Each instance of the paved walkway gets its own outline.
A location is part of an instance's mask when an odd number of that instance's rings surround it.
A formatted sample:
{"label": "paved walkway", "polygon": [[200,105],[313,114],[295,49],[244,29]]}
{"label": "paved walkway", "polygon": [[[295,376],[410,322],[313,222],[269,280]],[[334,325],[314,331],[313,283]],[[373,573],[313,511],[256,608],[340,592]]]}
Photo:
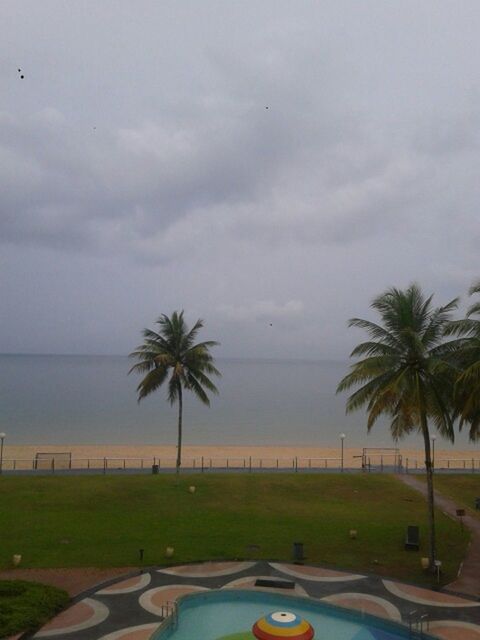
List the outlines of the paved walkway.
{"label": "paved walkway", "polygon": [[86,591],[91,590],[97,585],[131,574],[137,570],[137,567],[129,566],[131,567],[111,568],[90,568],[86,567],[76,568],[52,568],[48,569],[32,568],[18,568],[0,571],[0,580],[24,580],[38,582],[64,589],[73,598]]}
{"label": "paved walkway", "polygon": [[[407,623],[411,619],[418,620],[423,616],[429,619],[431,633],[444,640],[480,640],[480,602],[465,599],[449,594],[383,579],[379,577],[348,573],[313,566],[262,562],[210,562],[198,564],[152,569],[97,587],[75,599],[73,604],[43,627],[34,637],[39,639],[96,640],[147,640],[159,626],[166,612],[166,605],[184,594],[219,589],[241,588],[312,597],[342,607],[354,609],[390,620]],[[290,591],[272,586],[257,587],[255,583],[260,578],[272,580],[290,581],[295,586]],[[373,629],[351,637],[366,639],[391,637],[380,630]]]}
{"label": "paved walkway", "polygon": [[[465,526],[470,530],[472,535],[470,544],[459,573],[458,579],[448,585],[443,589],[463,594],[476,598],[480,598],[480,519],[473,516],[469,515],[467,510],[465,515],[462,519]],[[435,502],[436,506],[460,523],[460,519],[456,514],[456,510],[464,506],[460,507],[451,500],[435,491]],[[413,476],[404,474],[396,476],[410,487],[427,496],[427,486],[425,482],[420,481]]]}

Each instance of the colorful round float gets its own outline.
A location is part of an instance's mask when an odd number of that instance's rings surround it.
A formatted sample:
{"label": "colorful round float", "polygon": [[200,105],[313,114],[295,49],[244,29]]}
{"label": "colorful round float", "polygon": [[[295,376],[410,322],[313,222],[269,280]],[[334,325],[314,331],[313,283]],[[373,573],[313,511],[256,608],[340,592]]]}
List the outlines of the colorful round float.
{"label": "colorful round float", "polygon": [[277,611],[267,615],[256,622],[252,628],[252,632],[257,640],[311,640],[314,635],[314,630],[310,623],[296,614],[285,611]]}

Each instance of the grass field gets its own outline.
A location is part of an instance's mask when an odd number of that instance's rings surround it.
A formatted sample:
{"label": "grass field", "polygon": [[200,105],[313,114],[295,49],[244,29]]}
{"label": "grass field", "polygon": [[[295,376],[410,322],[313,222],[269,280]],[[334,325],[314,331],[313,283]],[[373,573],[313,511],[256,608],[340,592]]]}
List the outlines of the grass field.
{"label": "grass field", "polygon": [[[178,485],[174,476],[12,477],[4,476],[0,482],[0,566],[8,568],[12,554],[23,554],[22,566],[32,567],[111,566],[139,565],[139,548],[145,549],[144,564],[149,565],[218,559],[252,559],[291,560],[292,542],[303,541],[308,562],[385,575],[428,585],[429,578],[420,571],[420,557],[427,554],[426,506],[422,497],[391,476],[350,474],[251,474],[199,475],[181,476]],[[468,534],[461,531],[457,524],[437,512],[438,557],[443,560],[443,581],[448,582],[455,576],[468,541]],[[421,526],[421,552],[405,552],[403,546],[405,528],[409,523]],[[163,552],[168,545],[175,547],[174,557],[167,562]],[[349,536],[349,529],[358,530],[358,539],[352,540]],[[196,484],[196,492],[192,495],[187,488]]]}
{"label": "grass field", "polygon": [[475,498],[480,497],[480,474],[465,474],[457,475],[436,473],[434,479],[434,485],[436,490],[455,501],[460,506],[464,506],[469,509],[471,514],[480,518],[480,510],[475,510]]}

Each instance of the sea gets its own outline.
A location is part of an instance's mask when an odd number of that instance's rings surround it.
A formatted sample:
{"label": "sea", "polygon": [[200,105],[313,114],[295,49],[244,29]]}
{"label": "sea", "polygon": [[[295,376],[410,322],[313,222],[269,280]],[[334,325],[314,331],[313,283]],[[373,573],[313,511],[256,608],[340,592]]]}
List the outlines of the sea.
{"label": "sea", "polygon": [[[126,356],[14,355],[0,355],[0,431],[7,433],[7,444],[171,444],[176,442],[177,407],[169,404],[165,389],[161,388],[138,404],[136,388],[141,378],[134,373],[127,375],[132,363]],[[347,415],[345,411],[346,394],[336,394],[336,387],[349,368],[349,362],[292,360],[217,359],[216,364],[223,376],[216,380],[220,395],[212,395],[210,407],[205,406],[188,392],[184,399],[184,443],[192,445],[286,445],[337,446],[341,432],[346,435],[345,446],[353,447],[394,446],[386,420],[379,420],[368,435],[365,412],[360,411]],[[422,447],[422,438],[417,434],[411,434],[400,445],[406,447]],[[462,434],[456,439],[455,448],[479,449],[469,444],[466,435]]]}

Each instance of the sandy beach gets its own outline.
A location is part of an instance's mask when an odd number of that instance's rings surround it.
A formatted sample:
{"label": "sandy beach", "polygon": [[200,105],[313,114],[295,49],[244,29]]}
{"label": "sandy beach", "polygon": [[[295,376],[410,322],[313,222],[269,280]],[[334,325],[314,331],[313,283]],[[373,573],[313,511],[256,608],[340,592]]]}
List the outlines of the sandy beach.
{"label": "sandy beach", "polygon": [[[183,449],[182,456],[183,466],[199,468],[203,464],[205,468],[234,467],[248,467],[252,459],[252,467],[273,468],[293,468],[296,462],[298,468],[318,467],[335,468],[341,465],[341,447],[281,446],[198,446],[185,445]],[[4,450],[4,470],[12,469],[15,461],[15,469],[29,469],[37,453],[53,453],[70,452],[75,468],[93,468],[103,466],[105,458],[109,468],[137,468],[141,466],[148,467],[154,463],[164,467],[173,467],[175,463],[176,449],[174,445],[7,445]],[[480,471],[480,451],[464,450],[445,450],[438,447],[435,453],[436,468],[459,468],[472,469],[472,460],[475,469]],[[423,467],[424,453],[418,449],[410,449],[398,447],[404,467],[408,463],[409,468]],[[372,466],[392,466],[395,456],[393,451],[368,449],[367,455]],[[362,468],[362,448],[344,448],[344,466],[350,468]]]}

